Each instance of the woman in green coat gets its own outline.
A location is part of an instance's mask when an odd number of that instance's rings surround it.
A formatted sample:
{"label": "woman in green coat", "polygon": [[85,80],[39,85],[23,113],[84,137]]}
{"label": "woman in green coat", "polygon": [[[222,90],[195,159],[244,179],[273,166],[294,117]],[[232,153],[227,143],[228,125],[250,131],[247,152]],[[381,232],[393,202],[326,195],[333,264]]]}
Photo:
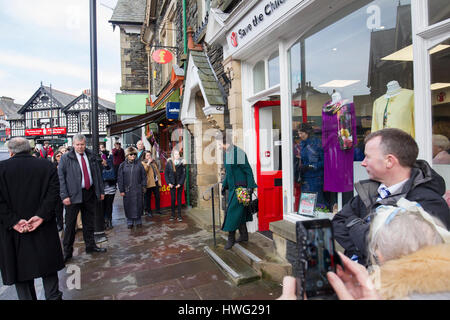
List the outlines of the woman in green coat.
{"label": "woman in green coat", "polygon": [[225,190],[228,189],[228,193],[227,208],[222,229],[229,232],[228,239],[225,249],[230,249],[236,241],[235,236],[236,230],[239,229],[240,237],[237,242],[248,241],[248,234],[246,226],[246,221],[252,221],[252,215],[247,213],[247,209],[242,204],[238,202],[236,191],[237,187],[244,187],[250,189],[251,193],[254,188],[257,188],[254,178],[252,170],[250,166],[245,152],[241,149],[230,143],[231,140],[227,141],[223,141],[224,157],[224,163],[226,174],[222,184],[222,194],[225,194]]}

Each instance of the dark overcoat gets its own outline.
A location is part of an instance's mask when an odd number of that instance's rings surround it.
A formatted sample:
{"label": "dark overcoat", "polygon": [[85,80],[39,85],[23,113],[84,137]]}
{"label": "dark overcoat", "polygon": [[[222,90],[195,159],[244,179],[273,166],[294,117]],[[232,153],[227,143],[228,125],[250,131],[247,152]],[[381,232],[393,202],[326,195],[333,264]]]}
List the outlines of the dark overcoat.
{"label": "dark overcoat", "polygon": [[141,217],[143,212],[143,189],[146,188],[147,180],[147,176],[144,168],[141,162],[136,160],[131,163],[126,160],[120,164],[118,172],[118,185],[120,193],[125,193],[123,200],[125,214],[128,219],[137,219]]}
{"label": "dark overcoat", "polygon": [[[64,268],[63,255],[55,218],[55,205],[60,201],[58,176],[55,166],[50,161],[40,158],[35,158],[25,153],[20,153],[7,160],[0,161],[0,268],[4,285],[11,285],[15,283],[34,279],[52,274]],[[22,219],[28,220],[35,215],[41,217],[45,221],[35,230],[28,233],[19,233],[12,228]]]}
{"label": "dark overcoat", "polygon": [[236,146],[232,145],[227,150],[224,155],[224,162],[226,173],[222,186],[222,190],[229,189],[228,195],[227,208],[222,229],[225,231],[234,231],[238,229],[240,225],[248,221],[252,221],[252,215],[247,214],[247,209],[237,201],[236,188],[240,186],[252,189],[257,188],[254,178],[252,170],[250,166],[246,155],[244,151]]}

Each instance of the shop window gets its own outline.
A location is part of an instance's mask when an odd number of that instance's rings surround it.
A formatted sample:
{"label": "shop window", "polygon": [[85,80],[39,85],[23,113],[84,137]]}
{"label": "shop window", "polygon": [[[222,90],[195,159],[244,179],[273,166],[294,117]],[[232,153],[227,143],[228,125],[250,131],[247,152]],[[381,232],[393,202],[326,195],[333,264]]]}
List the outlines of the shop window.
{"label": "shop window", "polygon": [[253,81],[254,93],[257,93],[265,89],[265,65],[264,61],[260,61],[254,66],[253,71]]}
{"label": "shop window", "polygon": [[279,61],[279,55],[277,51],[276,53],[275,53],[269,58],[268,63],[269,83],[269,87],[272,87],[276,85],[280,84],[280,80]]}
{"label": "shop window", "polygon": [[[338,203],[342,205],[353,196],[354,170],[354,161],[362,161],[364,157],[364,138],[368,133],[388,127],[400,128],[414,136],[414,112],[413,57],[410,1],[386,0],[366,1],[358,0],[314,26],[289,49],[289,80],[291,96],[294,151],[293,163],[294,209],[298,209],[299,197],[302,192],[317,193],[317,205],[327,211],[337,211]],[[366,179],[365,170],[361,169],[361,174],[355,170],[355,179]],[[362,166],[356,164],[357,171]]]}
{"label": "shop window", "polygon": [[428,0],[429,25],[431,25],[445,20],[449,18],[450,18],[450,1],[448,0]]}
{"label": "shop window", "polygon": [[432,139],[433,147],[433,166],[435,170],[448,180],[450,177],[450,145],[449,141],[450,137],[450,75],[448,71],[450,68],[450,39],[429,50],[431,67],[431,97],[433,129],[433,135]]}

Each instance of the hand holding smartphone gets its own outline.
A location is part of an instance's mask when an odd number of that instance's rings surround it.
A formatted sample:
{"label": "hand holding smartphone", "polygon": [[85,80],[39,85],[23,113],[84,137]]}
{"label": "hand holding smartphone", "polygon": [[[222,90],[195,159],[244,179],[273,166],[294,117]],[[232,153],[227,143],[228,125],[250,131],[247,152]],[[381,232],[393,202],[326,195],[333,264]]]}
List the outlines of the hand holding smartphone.
{"label": "hand holding smartphone", "polygon": [[296,225],[298,260],[293,269],[297,282],[297,299],[303,300],[305,296],[309,298],[314,297],[320,297],[325,299],[335,297],[334,291],[327,278],[327,272],[331,271],[336,273],[336,265],[340,263],[340,259],[336,252],[334,244],[334,236],[331,221],[328,219],[313,219],[306,221],[298,221]]}

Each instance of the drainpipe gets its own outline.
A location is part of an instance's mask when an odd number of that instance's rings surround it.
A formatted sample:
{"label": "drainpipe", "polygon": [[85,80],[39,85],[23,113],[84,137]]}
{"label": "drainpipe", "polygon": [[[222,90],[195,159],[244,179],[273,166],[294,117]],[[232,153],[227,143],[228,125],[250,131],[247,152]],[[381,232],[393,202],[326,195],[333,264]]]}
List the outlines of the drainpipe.
{"label": "drainpipe", "polygon": [[[187,29],[186,0],[183,0],[183,38],[184,42],[183,43],[184,50],[183,51],[186,56],[187,54]],[[190,206],[189,180],[190,165],[188,162],[186,165],[186,184],[187,188],[185,188],[186,194],[186,198],[188,209]],[[191,151],[189,147],[190,145],[190,138],[188,142],[188,139],[190,135],[187,134],[186,130],[183,130],[184,151],[185,149],[186,153],[186,154],[191,154]],[[185,61],[184,66],[184,76],[186,80],[187,62],[187,61]],[[183,91],[183,97],[184,95],[184,89]]]}

